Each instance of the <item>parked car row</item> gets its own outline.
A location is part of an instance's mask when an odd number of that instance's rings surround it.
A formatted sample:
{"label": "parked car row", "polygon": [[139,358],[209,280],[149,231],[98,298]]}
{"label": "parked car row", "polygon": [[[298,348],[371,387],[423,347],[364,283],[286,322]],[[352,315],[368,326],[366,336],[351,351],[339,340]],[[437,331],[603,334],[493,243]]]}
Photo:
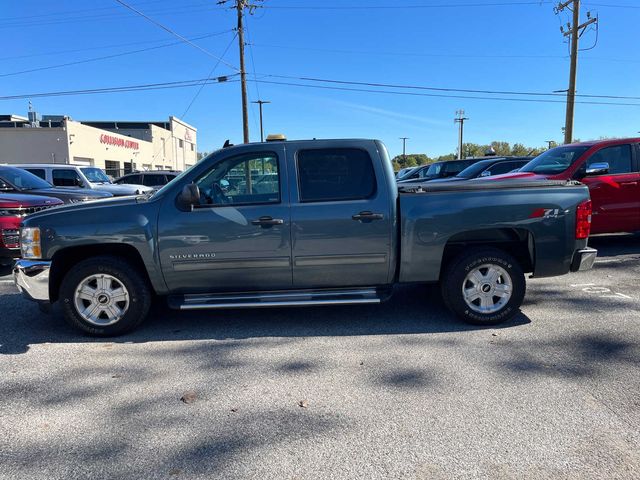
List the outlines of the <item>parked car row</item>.
{"label": "parked car row", "polygon": [[[640,231],[640,138],[629,138],[584,142],[560,146],[546,151],[535,158],[527,157],[506,157],[478,158],[436,163],[415,168],[396,178],[399,186],[415,184],[461,181],[505,181],[510,180],[529,181],[542,180],[565,181],[578,181],[588,186],[593,206],[593,223],[590,232],[597,234]],[[451,174],[465,165],[465,169],[454,175]]]}

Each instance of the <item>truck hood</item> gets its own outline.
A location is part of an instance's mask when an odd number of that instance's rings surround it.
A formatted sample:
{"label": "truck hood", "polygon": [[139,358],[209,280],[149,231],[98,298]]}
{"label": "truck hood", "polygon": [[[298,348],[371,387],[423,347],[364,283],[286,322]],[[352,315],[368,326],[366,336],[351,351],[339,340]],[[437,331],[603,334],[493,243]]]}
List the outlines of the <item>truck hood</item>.
{"label": "truck hood", "polygon": [[137,195],[150,192],[154,189],[143,185],[129,184],[108,184],[92,183],[91,185],[93,190],[104,191],[110,193],[115,196]]}
{"label": "truck hood", "polygon": [[[72,211],[75,213],[80,212],[84,215],[91,216],[98,216],[107,214],[103,211],[109,207],[122,206],[129,206],[133,207],[139,204],[138,198],[134,197],[112,197],[110,198],[83,203],[66,204],[57,208],[40,212],[32,215],[25,221],[25,225],[30,224],[38,227],[38,221],[45,218],[51,218],[51,216],[63,216]],[[38,198],[47,198],[45,197],[35,197]]]}
{"label": "truck hood", "polygon": [[9,208],[14,208],[38,206],[52,206],[61,204],[60,199],[45,196],[24,194],[0,194],[0,207]]}
{"label": "truck hood", "polygon": [[61,199],[67,203],[71,203],[74,201],[84,201],[111,198],[114,196],[106,191],[86,189],[70,189],[53,187],[51,188],[28,190],[24,192],[33,195],[39,195],[49,196]]}

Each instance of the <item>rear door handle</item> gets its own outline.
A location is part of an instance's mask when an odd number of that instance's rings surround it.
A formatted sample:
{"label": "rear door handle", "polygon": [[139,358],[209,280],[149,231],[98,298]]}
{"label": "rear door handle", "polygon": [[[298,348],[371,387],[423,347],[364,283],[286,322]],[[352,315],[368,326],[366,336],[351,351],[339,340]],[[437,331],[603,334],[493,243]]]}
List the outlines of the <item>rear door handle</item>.
{"label": "rear door handle", "polygon": [[353,221],[357,221],[366,222],[376,220],[380,220],[384,219],[384,215],[380,213],[376,213],[369,211],[364,211],[359,213],[352,216]]}
{"label": "rear door handle", "polygon": [[621,182],[620,184],[623,186],[637,186],[638,184],[638,182],[636,181],[632,181],[628,182]]}
{"label": "rear door handle", "polygon": [[271,226],[278,225],[283,225],[285,220],[281,219],[274,219],[273,217],[269,216],[263,216],[258,219],[251,222],[253,225],[260,226],[264,228],[273,227]]}

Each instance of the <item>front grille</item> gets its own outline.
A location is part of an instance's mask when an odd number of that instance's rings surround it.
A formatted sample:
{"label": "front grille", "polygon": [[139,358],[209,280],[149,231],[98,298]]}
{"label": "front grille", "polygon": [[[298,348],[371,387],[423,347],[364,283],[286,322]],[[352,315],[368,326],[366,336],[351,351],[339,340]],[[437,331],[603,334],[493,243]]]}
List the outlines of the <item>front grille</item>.
{"label": "front grille", "polygon": [[3,208],[2,210],[6,216],[23,217],[57,206],[55,205],[44,205],[42,206],[29,207],[11,208]]}
{"label": "front grille", "polygon": [[1,231],[2,237],[2,242],[6,248],[18,248],[19,246],[20,238],[19,229],[4,229]]}

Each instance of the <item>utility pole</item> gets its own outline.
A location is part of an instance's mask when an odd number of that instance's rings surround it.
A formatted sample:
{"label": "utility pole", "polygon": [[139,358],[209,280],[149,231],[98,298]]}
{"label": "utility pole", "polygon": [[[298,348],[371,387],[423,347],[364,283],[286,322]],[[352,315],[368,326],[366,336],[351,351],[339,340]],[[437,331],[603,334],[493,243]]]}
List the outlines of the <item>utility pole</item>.
{"label": "utility pole", "polygon": [[272,102],[268,101],[259,100],[251,102],[259,105],[260,128],[260,134],[261,142],[264,142],[263,120],[263,108],[262,108],[264,104],[269,104]]}
{"label": "utility pole", "polygon": [[553,144],[555,144],[555,141],[551,140],[548,140],[544,142],[548,143],[548,149],[551,149]]}
{"label": "utility pole", "polygon": [[567,24],[567,32],[561,25],[560,29],[564,37],[571,37],[571,59],[570,68],[569,87],[567,91],[566,116],[565,121],[564,144],[572,143],[573,135],[574,112],[577,74],[578,48],[579,38],[588,26],[598,22],[597,17],[592,19],[589,11],[587,15],[588,20],[580,25],[580,0],[568,0],[558,4],[553,10],[557,14],[567,8],[572,11],[572,23]]}
{"label": "utility pole", "polygon": [[455,112],[457,116],[454,120],[454,123],[459,123],[459,128],[458,151],[458,159],[462,159],[463,137],[464,122],[470,118],[464,117],[465,112],[462,109]]}
{"label": "utility pole", "polygon": [[240,65],[241,87],[242,105],[243,127],[243,139],[244,143],[249,143],[249,133],[248,110],[245,61],[244,56],[244,49],[245,45],[244,40],[243,19],[245,4],[245,0],[236,0],[237,20],[237,28],[239,44],[239,55]]}
{"label": "utility pole", "polygon": [[400,137],[403,143],[403,166],[406,166],[406,140],[410,139],[408,138],[410,137]]}

